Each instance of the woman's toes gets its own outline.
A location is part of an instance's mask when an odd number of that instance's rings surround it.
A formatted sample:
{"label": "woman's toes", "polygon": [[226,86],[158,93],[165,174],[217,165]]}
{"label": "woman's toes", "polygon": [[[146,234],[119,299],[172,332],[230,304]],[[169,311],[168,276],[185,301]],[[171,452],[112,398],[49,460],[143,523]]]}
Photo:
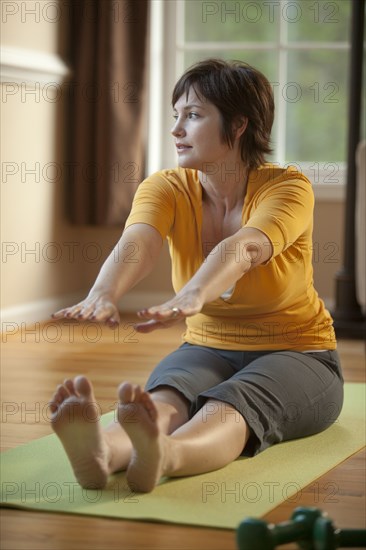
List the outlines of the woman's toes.
{"label": "woman's toes", "polygon": [[69,379],[65,379],[63,384],[65,388],[66,388],[70,395],[76,395],[76,393],[73,380]]}
{"label": "woman's toes", "polygon": [[119,398],[121,402],[121,403],[125,404],[126,403],[130,403],[133,399],[133,397],[134,393],[132,384],[128,382],[124,382],[119,386],[118,393]]}
{"label": "woman's toes", "polygon": [[58,410],[59,404],[56,400],[56,394],[54,394],[48,404],[52,413],[54,413]]}
{"label": "woman's toes", "polygon": [[78,392],[83,397],[88,399],[92,397],[93,393],[92,387],[91,384],[88,379],[84,376],[77,376],[74,381],[74,385],[76,392]]}
{"label": "woman's toes", "polygon": [[57,407],[61,405],[70,395],[69,393],[63,385],[59,385],[56,389],[56,391],[53,396],[51,402]]}

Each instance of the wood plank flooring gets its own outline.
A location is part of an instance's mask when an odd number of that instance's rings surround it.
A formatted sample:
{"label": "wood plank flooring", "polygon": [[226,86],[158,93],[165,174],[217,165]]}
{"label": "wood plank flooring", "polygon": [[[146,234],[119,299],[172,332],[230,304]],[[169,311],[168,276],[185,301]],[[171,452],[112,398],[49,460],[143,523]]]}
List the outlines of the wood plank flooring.
{"label": "wood plank flooring", "polygon": [[[1,421],[1,449],[5,450],[51,433],[49,424],[47,403],[57,384],[66,378],[82,373],[90,377],[95,387],[97,399],[103,413],[113,409],[116,401],[116,388],[122,380],[129,380],[143,384],[156,362],[179,345],[182,326],[145,335],[136,334],[133,329],[134,316],[125,316],[118,331],[90,324],[81,325],[71,322],[38,324],[30,330],[24,326],[8,325],[8,332],[2,334],[1,383],[2,416]],[[111,550],[118,549],[139,550],[236,550],[234,531],[145,522],[117,520],[58,514],[2,509],[0,514],[1,526],[0,549],[5,550]],[[296,506],[315,506],[327,511],[339,528],[366,528],[365,487],[365,450],[357,453],[304,489],[289,501],[283,503],[266,516],[267,521],[280,522],[289,518]],[[341,340],[338,348],[342,361],[346,381],[365,382],[365,344],[359,341]],[[287,545],[280,547],[288,550],[297,546]]]}

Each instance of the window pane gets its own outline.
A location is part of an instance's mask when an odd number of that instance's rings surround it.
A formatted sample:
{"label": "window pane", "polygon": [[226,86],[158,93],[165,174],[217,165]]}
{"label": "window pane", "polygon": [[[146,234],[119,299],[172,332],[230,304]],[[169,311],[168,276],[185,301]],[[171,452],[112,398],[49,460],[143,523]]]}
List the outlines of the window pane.
{"label": "window pane", "polygon": [[281,14],[284,20],[288,22],[288,40],[291,41],[348,41],[350,30],[351,0],[334,0],[330,1],[326,0],[296,0],[298,1],[285,2],[282,7]]}
{"label": "window pane", "polygon": [[347,121],[348,65],[348,52],[315,50],[311,51],[293,52],[288,53],[288,72],[287,83],[283,86],[280,95],[280,101],[286,101],[286,159],[303,161],[324,160],[337,162],[346,160],[347,140]]}
{"label": "window pane", "polygon": [[205,42],[209,41],[240,42],[253,41],[257,42],[268,41],[276,41],[278,28],[279,9],[275,10],[271,2],[265,0],[255,1],[217,1],[211,2],[203,0],[185,0],[185,42],[198,41]]}

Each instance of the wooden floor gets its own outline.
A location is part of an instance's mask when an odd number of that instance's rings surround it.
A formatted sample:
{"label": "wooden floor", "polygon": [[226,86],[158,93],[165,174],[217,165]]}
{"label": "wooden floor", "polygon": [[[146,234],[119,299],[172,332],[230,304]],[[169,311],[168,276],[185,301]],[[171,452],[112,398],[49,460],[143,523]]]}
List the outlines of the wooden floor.
{"label": "wooden floor", "polygon": [[[45,407],[56,385],[64,379],[82,373],[90,377],[95,386],[97,398],[104,413],[112,409],[116,400],[116,388],[123,379],[143,384],[155,363],[180,343],[181,326],[147,335],[139,335],[134,332],[132,324],[134,317],[125,317],[117,332],[91,324],[79,325],[72,322],[39,324],[30,331],[24,326],[9,326],[8,333],[2,335],[1,397],[3,405],[1,429],[1,449],[5,450],[51,433]],[[234,531],[135,521],[128,521],[70,515],[1,509],[1,550],[106,550],[122,549],[177,550],[234,550],[236,546]],[[365,451],[357,453],[303,490],[295,497],[279,506],[264,518],[269,521],[280,522],[289,518],[294,508],[300,505],[315,506],[327,511],[339,528],[365,528]],[[341,340],[339,346],[346,381],[365,382],[365,346],[361,341]],[[293,544],[281,548],[297,548]]]}

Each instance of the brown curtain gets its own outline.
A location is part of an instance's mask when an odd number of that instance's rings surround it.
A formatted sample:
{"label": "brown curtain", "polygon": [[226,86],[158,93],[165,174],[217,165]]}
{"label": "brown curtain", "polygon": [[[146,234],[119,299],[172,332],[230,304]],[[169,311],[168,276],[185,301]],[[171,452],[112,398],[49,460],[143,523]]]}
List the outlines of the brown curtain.
{"label": "brown curtain", "polygon": [[144,140],[146,133],[146,87],[148,28],[148,0],[77,0],[68,4],[70,15],[70,57],[73,79],[71,83],[69,139],[67,207],[71,221],[76,224],[103,225],[123,225],[130,210],[133,196],[139,183],[144,177]]}

